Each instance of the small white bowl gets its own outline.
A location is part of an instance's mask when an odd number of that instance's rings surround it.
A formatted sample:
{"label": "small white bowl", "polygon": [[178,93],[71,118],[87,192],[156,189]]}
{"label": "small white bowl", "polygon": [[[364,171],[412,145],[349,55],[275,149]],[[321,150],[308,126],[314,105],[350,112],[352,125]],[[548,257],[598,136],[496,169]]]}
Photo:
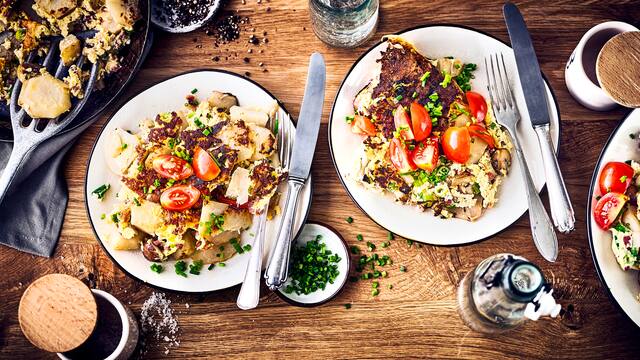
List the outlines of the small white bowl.
{"label": "small white bowl", "polygon": [[343,237],[336,231],[327,225],[311,222],[305,224],[300,234],[292,244],[292,249],[296,246],[300,246],[315,239],[318,235],[322,236],[321,242],[325,244],[332,254],[337,254],[341,259],[338,263],[338,268],[339,274],[333,284],[328,284],[324,290],[319,290],[307,295],[304,294],[298,295],[294,292],[288,294],[283,291],[287,285],[291,284],[291,278],[279,289],[276,292],[277,295],[292,305],[304,307],[310,307],[324,304],[339,294],[346,284],[351,265],[351,261],[347,244]]}
{"label": "small white bowl", "polygon": [[[597,53],[593,54],[593,64],[585,64],[583,61],[585,52],[599,52],[602,47],[607,40],[620,33],[631,31],[639,31],[635,26],[619,21],[608,21],[595,26],[585,33],[573,52],[568,61],[565,70],[565,79],[566,85],[571,95],[582,105],[592,110],[601,111],[610,110],[619,105],[612,100],[600,86],[597,79],[592,79],[587,75],[586,66],[593,67],[593,72],[592,77],[595,77],[595,71]],[[599,49],[594,49],[595,44],[599,46]]]}
{"label": "small white bowl", "polygon": [[[106,300],[114,306],[120,316],[122,327],[122,336],[116,348],[105,360],[126,360],[131,356],[136,347],[139,336],[139,330],[136,318],[132,311],[112,295],[104,291],[96,289],[91,289],[95,297],[100,297]],[[65,360],[72,360],[62,353],[57,353],[59,358]],[[97,316],[100,316],[99,311]]]}

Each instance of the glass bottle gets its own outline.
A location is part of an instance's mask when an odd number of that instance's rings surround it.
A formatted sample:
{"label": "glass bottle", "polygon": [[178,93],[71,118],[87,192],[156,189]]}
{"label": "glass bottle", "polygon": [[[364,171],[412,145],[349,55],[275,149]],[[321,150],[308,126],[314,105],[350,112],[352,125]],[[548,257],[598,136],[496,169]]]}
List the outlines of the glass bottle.
{"label": "glass bottle", "polygon": [[536,320],[542,315],[557,316],[560,310],[560,305],[556,304],[549,286],[545,282],[544,276],[538,267],[524,258],[510,254],[498,254],[483,260],[475,269],[464,277],[458,288],[458,311],[464,323],[470,328],[477,331],[487,333],[499,333],[517,327],[528,319]]}
{"label": "glass bottle", "polygon": [[311,20],[313,30],[318,38],[329,45],[339,47],[355,47],[365,42],[375,31],[377,26],[379,10],[379,0],[309,0],[309,9]]}

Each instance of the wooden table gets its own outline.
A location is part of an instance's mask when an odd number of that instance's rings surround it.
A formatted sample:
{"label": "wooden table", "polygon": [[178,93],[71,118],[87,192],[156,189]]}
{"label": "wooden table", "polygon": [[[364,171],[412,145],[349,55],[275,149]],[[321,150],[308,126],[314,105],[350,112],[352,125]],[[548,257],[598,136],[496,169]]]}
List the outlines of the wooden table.
{"label": "wooden table", "polygon": [[[259,308],[243,312],[235,306],[238,287],[203,296],[167,295],[173,302],[181,330],[180,346],[164,356],[162,346],[151,345],[148,357],[339,358],[439,357],[600,358],[637,358],[640,348],[637,327],[614,306],[597,278],[587,242],[584,213],[589,183],[597,157],[608,136],[628,110],[620,109],[605,113],[592,112],[578,105],[567,92],[563,79],[565,63],[583,33],[596,24],[608,20],[634,21],[640,18],[640,7],[635,0],[611,1],[539,1],[519,1],[533,37],[543,71],[550,80],[560,105],[562,124],[560,162],[576,212],[577,230],[569,235],[559,235],[560,253],[557,263],[544,262],[532,243],[527,215],[505,231],[488,240],[465,247],[410,246],[399,238],[384,252],[409,269],[405,274],[395,270],[383,282],[381,294],[372,298],[370,282],[351,283],[338,298],[318,308],[292,307],[264,289]],[[218,47],[202,31],[184,35],[157,35],[155,46],[143,68],[119,103],[148,85],[175,74],[197,68],[221,68],[249,75],[274,93],[295,116],[299,111],[309,55],[314,49],[323,53],[327,64],[327,98],[313,170],[316,181],[311,219],[335,226],[353,245],[359,232],[378,244],[386,239],[386,233],[356,208],[340,184],[329,155],[327,136],[328,114],[338,86],[355,59],[382,35],[421,24],[450,23],[474,27],[508,42],[506,29],[502,19],[500,1],[382,1],[378,33],[362,47],[349,50],[330,48],[319,41],[311,31],[306,1],[246,0],[246,4],[234,0],[227,9],[249,17],[259,36],[266,30],[269,41],[247,55],[249,31],[242,32],[240,41]],[[0,358],[52,358],[31,346],[23,336],[17,322],[18,300],[29,283],[46,273],[60,272],[77,276],[129,303],[136,314],[154,289],[128,277],[109,260],[93,236],[84,207],[83,184],[88,153],[104,121],[119,106],[114,106],[82,136],[67,158],[65,172],[71,195],[61,239],[53,259],[40,258],[0,247]],[[518,330],[499,336],[486,336],[467,330],[456,313],[456,287],[464,274],[483,258],[499,252],[516,252],[541,265],[563,306],[574,310],[562,319],[527,324]],[[356,219],[350,226],[344,220],[348,215]],[[262,72],[261,61],[269,72]]]}

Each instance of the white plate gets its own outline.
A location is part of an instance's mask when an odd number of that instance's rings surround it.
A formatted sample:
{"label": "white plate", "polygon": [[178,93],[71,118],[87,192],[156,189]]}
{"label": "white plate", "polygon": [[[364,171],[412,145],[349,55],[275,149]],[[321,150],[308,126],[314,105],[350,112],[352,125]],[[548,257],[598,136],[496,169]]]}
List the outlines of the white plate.
{"label": "white plate", "polygon": [[635,110],[626,117],[612,134],[601,153],[592,177],[587,207],[587,224],[590,248],[597,272],[602,282],[610,295],[629,318],[640,327],[640,304],[636,298],[640,291],[640,286],[638,282],[638,271],[631,270],[623,271],[619,266],[613,254],[611,247],[611,233],[600,229],[595,222],[592,215],[592,208],[595,204],[594,192],[598,176],[603,166],[610,161],[640,160],[640,152],[637,141],[630,138],[629,134],[640,132],[640,110]]}
{"label": "white plate", "polygon": [[[501,231],[516,221],[528,208],[524,183],[520,174],[520,164],[514,155],[511,171],[501,186],[498,202],[495,207],[486,211],[481,218],[474,222],[469,222],[459,219],[441,219],[432,215],[431,211],[422,212],[418,207],[396,203],[391,195],[367,190],[349,177],[358,162],[361,139],[352,134],[344,117],[353,114],[353,98],[374,77],[375,62],[380,56],[380,52],[386,48],[386,44],[379,43],[364,54],[354,65],[347,75],[340,88],[333,106],[329,127],[329,141],[332,157],[341,181],[354,202],[371,218],[382,227],[405,238],[436,245],[459,245],[484,239]],[[521,110],[522,120],[519,127],[518,135],[536,187],[540,191],[545,183],[543,164],[536,136],[529,119],[525,101],[520,87],[512,49],[498,40],[475,30],[452,26],[427,26],[406,31],[399,34],[414,45],[422,54],[431,58],[450,56],[459,57],[464,63],[474,63],[478,65],[471,88],[488,98],[484,65],[484,57],[493,53],[503,52],[512,83],[518,106]],[[558,143],[559,113],[554,97],[545,80],[551,118],[551,132],[556,148]]]}
{"label": "white plate", "polygon": [[[110,249],[103,240],[101,234],[105,234],[109,225],[101,219],[101,214],[109,213],[116,203],[115,195],[119,189],[118,177],[109,171],[103,155],[104,135],[115,128],[137,131],[139,122],[146,118],[154,118],[157,113],[175,110],[183,107],[186,95],[194,88],[198,89],[197,95],[205,97],[214,90],[231,93],[235,95],[241,105],[266,106],[276,98],[255,82],[229,72],[208,70],[191,72],[170,78],[150,87],[134,97],[121,107],[106,124],[97,138],[90,157],[85,184],[85,192],[88,215],[95,233],[106,252],[123,271],[133,277],[157,287],[170,290],[189,292],[207,292],[227,288],[241,283],[245,272],[249,254],[238,254],[225,262],[225,267],[216,267],[210,271],[205,266],[199,276],[189,274],[187,279],[174,273],[174,261],[164,262],[165,270],[160,274],[150,271],[150,262],[145,259],[140,251],[124,251]],[[311,201],[311,179],[308,180],[299,199],[296,227],[296,234],[306,219]],[[267,256],[271,250],[281,217],[277,216],[267,223],[266,243],[264,249],[265,265]],[[95,188],[108,182],[112,187],[103,201],[98,201],[91,193]],[[252,228],[242,233],[242,244],[253,243],[254,226],[258,225],[255,217]],[[281,196],[281,207],[284,208],[285,197]],[[281,185],[281,190],[286,189],[286,185]],[[291,135],[295,137],[295,129]]]}
{"label": "white plate", "polygon": [[319,290],[308,295],[302,294],[299,295],[294,292],[290,294],[284,292],[285,287],[291,284],[291,277],[278,291],[279,295],[291,304],[299,306],[314,306],[322,304],[332,299],[344,288],[349,274],[350,264],[350,257],[346,242],[336,231],[325,225],[317,223],[306,223],[293,246],[303,246],[308,242],[316,239],[318,235],[322,236],[320,243],[324,243],[331,252],[338,255],[342,260],[338,263],[338,268],[339,274],[333,284],[328,284],[324,290]]}

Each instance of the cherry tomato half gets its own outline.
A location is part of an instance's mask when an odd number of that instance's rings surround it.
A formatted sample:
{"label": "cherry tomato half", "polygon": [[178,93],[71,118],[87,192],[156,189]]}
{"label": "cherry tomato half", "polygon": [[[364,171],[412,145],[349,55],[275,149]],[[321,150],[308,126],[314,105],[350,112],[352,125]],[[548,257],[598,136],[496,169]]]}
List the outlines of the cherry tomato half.
{"label": "cherry tomato half", "polygon": [[450,160],[460,163],[466,163],[470,156],[470,136],[468,128],[466,126],[460,127],[451,126],[446,130],[442,138],[442,145],[445,156]]}
{"label": "cherry tomato half", "polygon": [[192,207],[198,200],[200,196],[200,191],[192,185],[176,185],[162,192],[160,199],[161,206],[167,210],[178,211],[183,211]]}
{"label": "cherry tomato half", "polygon": [[615,221],[626,203],[630,199],[624,194],[610,192],[601,197],[598,201],[593,211],[594,220],[598,226],[605,230],[609,229]]}
{"label": "cherry tomato half", "polygon": [[187,178],[193,174],[193,170],[190,164],[177,156],[165,154],[166,155],[161,155],[154,158],[152,164],[153,168],[160,176],[178,181],[178,180],[182,180]]}
{"label": "cherry tomato half", "polygon": [[405,140],[414,140],[414,135],[410,126],[410,121],[409,116],[406,111],[402,105],[398,105],[395,111],[394,118],[395,129],[399,132],[400,136]]}
{"label": "cherry tomato half", "polygon": [[204,181],[211,181],[219,175],[221,171],[219,167],[215,161],[209,153],[205,150],[196,146],[192,162],[194,171],[198,178]]}
{"label": "cherry tomato half", "polygon": [[352,124],[352,132],[358,134],[363,135],[372,136],[376,135],[376,129],[374,125],[369,118],[359,115],[355,115]]}
{"label": "cherry tomato half", "polygon": [[625,193],[632,180],[634,173],[633,168],[625,163],[621,162],[609,162],[604,167],[600,174],[598,182],[601,194],[605,194],[609,192],[620,193]]}
{"label": "cherry tomato half", "polygon": [[418,168],[428,171],[433,171],[437,167],[439,156],[439,152],[437,138],[429,138],[424,141],[418,144],[415,148],[412,153],[412,160]]}
{"label": "cherry tomato half", "polygon": [[432,122],[428,112],[423,106],[416,102],[412,102],[410,108],[412,127],[413,134],[416,141],[421,141],[425,139],[430,135],[432,128]]}
{"label": "cherry tomato half", "polygon": [[478,124],[473,124],[468,127],[468,130],[471,137],[475,137],[479,138],[483,140],[487,143],[490,148],[495,148],[495,141],[492,135],[487,131],[485,127]]}
{"label": "cherry tomato half", "polygon": [[390,158],[392,163],[399,173],[406,173],[417,169],[416,165],[413,162],[409,156],[407,149],[402,140],[397,138],[393,138],[390,143],[389,152]]}
{"label": "cherry tomato half", "polygon": [[486,101],[482,95],[476,92],[470,91],[466,91],[466,97],[469,104],[469,109],[472,116],[476,118],[479,123],[483,122],[486,116],[487,110],[487,105]]}

